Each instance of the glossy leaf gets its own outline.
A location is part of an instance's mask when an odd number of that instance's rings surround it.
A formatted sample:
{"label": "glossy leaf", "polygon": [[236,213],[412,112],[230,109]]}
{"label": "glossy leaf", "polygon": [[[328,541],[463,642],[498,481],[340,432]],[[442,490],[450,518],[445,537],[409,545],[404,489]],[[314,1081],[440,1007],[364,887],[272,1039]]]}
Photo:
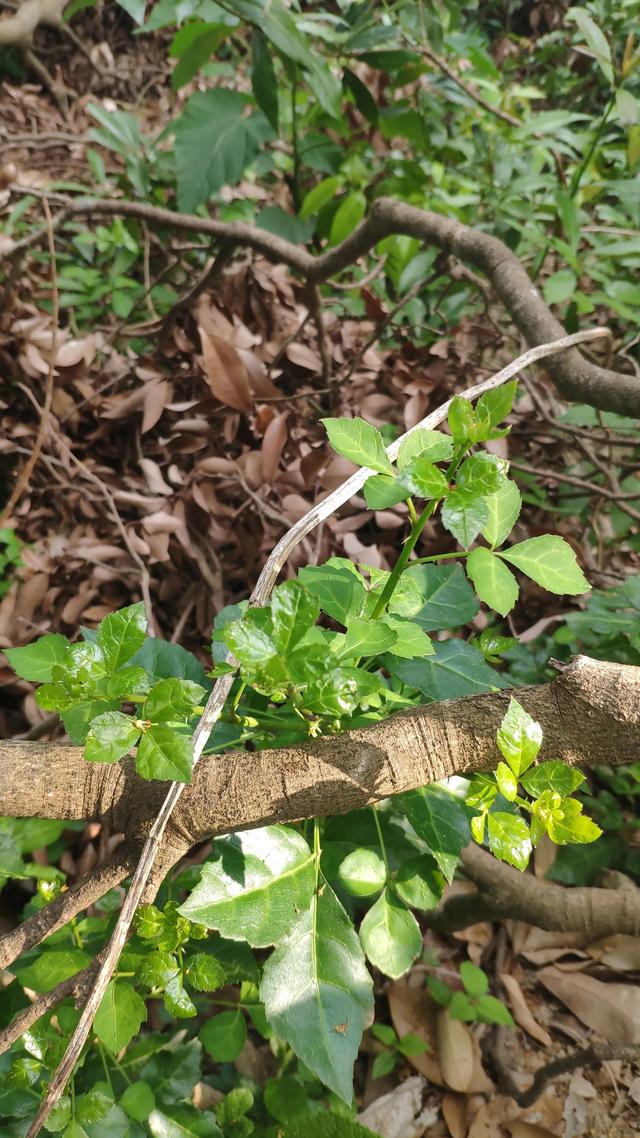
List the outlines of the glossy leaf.
{"label": "glossy leaf", "polygon": [[526,870],[532,847],[528,824],[522,818],[515,814],[503,812],[497,812],[488,814],[488,836],[489,848],[495,856],[522,871]]}
{"label": "glossy leaf", "polygon": [[434,654],[434,647],[430,639],[419,625],[410,620],[406,620],[392,614],[387,614],[379,621],[394,632],[396,639],[387,650],[391,655],[409,659]]}
{"label": "glossy leaf", "polygon": [[585,776],[578,770],[556,760],[544,762],[536,766],[532,767],[521,776],[521,781],[524,788],[532,797],[537,797],[545,791],[550,790],[555,791],[563,797],[570,795],[584,782]]}
{"label": "glossy leaf", "polygon": [[279,943],[289,932],[301,912],[309,907],[315,883],[315,860],[302,836],[285,826],[272,826],[230,836],[216,842],[216,859],[203,864],[200,882],[180,908],[180,912],[191,920],[219,930],[222,935],[232,940],[245,940],[256,948]]}
{"label": "glossy leaf", "polygon": [[380,891],[385,885],[387,873],[384,861],[380,855],[373,850],[364,848],[358,848],[348,855],[341,863],[338,870],[338,878],[345,889],[354,896],[365,897]]}
{"label": "glossy leaf", "polygon": [[340,645],[339,658],[348,658],[374,656],[391,649],[397,639],[396,632],[385,622],[377,620],[370,621],[360,618],[353,618],[349,623],[344,641]]}
{"label": "glossy leaf", "polygon": [[396,478],[390,475],[380,474],[369,477],[366,482],[364,488],[365,501],[370,510],[382,510],[393,506],[407,499],[410,495],[410,491]]}
{"label": "glossy leaf", "polygon": [[519,569],[542,587],[553,593],[563,595],[579,595],[589,590],[590,586],[577,562],[575,553],[570,545],[559,536],[545,535],[528,539],[518,544],[500,552],[500,556]]}
{"label": "glossy leaf", "polygon": [[201,704],[207,693],[203,687],[189,680],[174,678],[168,678],[160,681],[153,687],[145,702],[143,710],[143,717],[151,721],[163,721],[184,719],[192,715],[195,707]]}
{"label": "glossy leaf", "polygon": [[207,1020],[199,1033],[199,1037],[208,1053],[215,1062],[233,1062],[238,1056],[245,1045],[247,1033],[246,1021],[240,1009],[221,1012]]}
{"label": "glossy leaf", "polygon": [[418,835],[426,842],[441,871],[448,881],[452,881],[460,852],[469,842],[471,837],[469,821],[462,802],[443,788],[433,785],[405,793],[397,802]]}
{"label": "glossy leaf", "polygon": [[33,643],[20,648],[8,648],[4,649],[5,654],[15,673],[23,678],[33,682],[50,682],[52,678],[52,667],[57,664],[63,665],[69,646],[69,641],[63,636],[59,634],[48,634],[41,637]]}
{"label": "glossy leaf", "polygon": [[360,614],[365,600],[365,589],[363,581],[357,574],[347,569],[328,564],[321,566],[308,566],[301,569],[298,576],[307,589],[318,599],[322,611],[344,625],[348,624],[349,618]]}
{"label": "glossy leaf", "polygon": [[442,507],[441,516],[442,522],[445,527],[456,539],[464,549],[468,549],[486,524],[488,517],[488,510],[484,497],[471,495],[464,490],[455,490],[448,494]]}
{"label": "glossy leaf", "polygon": [[136,725],[132,717],[117,711],[108,711],[94,718],[85,743],[84,756],[87,761],[112,763],[116,762],[129,752],[139,738],[140,730]]}
{"label": "glossy leaf", "polygon": [[391,890],[386,889],[366,914],[360,926],[360,938],[365,952],[370,962],[386,975],[393,979],[397,979],[406,973],[422,950],[423,944],[422,935],[415,917],[395,896]]}
{"label": "glossy leaf", "polygon": [[282,653],[287,653],[315,623],[319,615],[320,607],[317,598],[298,580],[291,580],[277,586],[273,592],[270,608],[273,625],[273,639]]}
{"label": "glossy leaf", "polygon": [[410,688],[416,688],[430,701],[456,698],[480,692],[503,688],[508,685],[502,676],[487,664],[481,652],[463,640],[452,639],[433,643],[434,653],[426,658],[403,660],[386,656],[388,669]]}
{"label": "glossy leaf", "polygon": [[322,419],[328,434],[330,445],[334,451],[358,465],[389,475],[393,473],[392,467],[387,455],[382,437],[378,429],[360,417],[351,418]]}
{"label": "glossy leaf", "polygon": [[141,1025],[147,1019],[147,1010],[144,1002],[133,986],[125,980],[111,980],[98,1009],[93,1026],[96,1036],[112,1053],[116,1054],[129,1043],[139,1030]]}
{"label": "glossy leaf", "polygon": [[[397,613],[409,617],[427,631],[455,628],[472,620],[479,610],[479,604],[460,564],[449,564],[440,565],[421,565],[409,568],[403,575],[404,581],[413,583],[419,595],[419,601],[410,611]],[[393,613],[398,611],[392,601],[390,608]]]}
{"label": "glossy leaf", "polygon": [[497,732],[497,742],[501,753],[518,779],[532,764],[542,744],[542,728],[516,700],[511,698],[508,709]]}
{"label": "glossy leaf", "polygon": [[477,426],[477,420],[474,409],[469,401],[461,396],[454,396],[448,412],[448,425],[455,442],[462,444],[474,439]]}
{"label": "glossy leaf", "polygon": [[424,499],[437,499],[443,497],[448,493],[449,485],[443,472],[428,459],[419,455],[410,461],[400,473],[399,478],[402,483],[410,493]]}
{"label": "glossy leaf", "polygon": [[434,857],[428,854],[421,854],[405,859],[401,865],[395,880],[395,890],[407,906],[423,911],[427,911],[435,907],[439,902],[445,889],[445,880]]}
{"label": "glossy leaf", "polygon": [[372,982],[365,965],[361,945],[349,919],[332,890],[325,884],[313,897],[306,910],[299,917],[287,940],[277,948],[265,964],[260,992],[268,1019],[278,1036],[286,1041],[306,1066],[326,1085],[348,1104],[352,1098],[352,1070],[363,1032],[373,1018]]}
{"label": "glossy leaf", "polygon": [[454,446],[452,438],[440,431],[418,428],[412,432],[402,443],[398,452],[397,463],[398,469],[402,470],[414,459],[419,456],[432,463],[448,461],[452,458]]}
{"label": "glossy leaf", "polygon": [[485,503],[487,507],[488,518],[481,532],[486,541],[493,547],[500,546],[510,533],[519,516],[522,503],[520,492],[516,483],[506,477],[497,490],[485,497]]}
{"label": "glossy leaf", "polygon": [[193,748],[190,738],[167,727],[159,726],[151,726],[143,735],[138,746],[136,757],[136,768],[141,777],[149,780],[156,779],[182,782],[186,783],[190,782],[193,763]]}
{"label": "glossy leaf", "polygon": [[463,462],[456,476],[456,488],[465,491],[471,496],[484,495],[494,493],[505,479],[508,465],[505,460],[485,451],[472,455]]}
{"label": "glossy leaf", "polygon": [[518,598],[519,586],[513,574],[499,557],[488,549],[478,548],[472,551],[466,561],[467,572],[473,583],[478,596],[493,610],[504,616],[513,608]]}
{"label": "glossy leaf", "polygon": [[139,602],[108,615],[98,626],[96,639],[105,664],[109,671],[114,672],[130,660],[142,646],[146,635],[147,621],[143,603]]}

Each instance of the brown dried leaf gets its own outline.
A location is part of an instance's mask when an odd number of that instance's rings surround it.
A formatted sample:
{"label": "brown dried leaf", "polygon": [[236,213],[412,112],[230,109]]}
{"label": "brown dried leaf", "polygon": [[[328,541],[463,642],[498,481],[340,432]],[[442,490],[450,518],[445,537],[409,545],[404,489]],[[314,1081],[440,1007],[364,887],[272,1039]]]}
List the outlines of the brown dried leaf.
{"label": "brown dried leaf", "polygon": [[262,461],[262,471],[264,482],[270,485],[274,481],[283,449],[287,439],[287,424],[288,412],[282,412],[273,419],[266,428],[261,449]]}
{"label": "brown dried leaf", "polygon": [[603,964],[620,971],[640,971],[640,938],[619,934],[614,934],[588,946],[589,953]]}
{"label": "brown dried leaf", "polygon": [[558,1138],[553,1132],[542,1126],[522,1120],[517,1120],[512,1123],[506,1123],[505,1126],[512,1138]]}
{"label": "brown dried leaf", "polygon": [[465,1096],[448,1091],[443,1095],[442,1104],[442,1113],[451,1138],[465,1138],[467,1131],[467,1100]]}
{"label": "brown dried leaf", "polygon": [[144,390],[144,409],[142,426],[141,430],[143,434],[150,430],[159,420],[172,397],[173,392],[172,385],[164,380],[157,380],[146,384]]}
{"label": "brown dried leaf", "polygon": [[474,1052],[471,1034],[465,1023],[452,1018],[447,1008],[442,1008],[437,1017],[436,1032],[438,1057],[445,1082],[451,1089],[461,1092],[469,1091],[474,1071]]}
{"label": "brown dried leaf", "polygon": [[550,967],[538,972],[538,978],[544,987],[563,1003],[586,1025],[599,1033],[606,1039],[624,1044],[640,1043],[640,988],[627,984],[608,984],[581,973],[563,973],[556,968]]}
{"label": "brown dried leaf", "polygon": [[199,331],[207,380],[213,395],[222,403],[247,414],[251,410],[253,403],[247,369],[237,350],[221,337],[209,334],[200,326]]}
{"label": "brown dried leaf", "polygon": [[500,978],[506,991],[513,1015],[516,1023],[532,1037],[545,1046],[550,1046],[552,1041],[549,1034],[534,1018],[527,1004],[520,985],[514,976],[504,972]]}

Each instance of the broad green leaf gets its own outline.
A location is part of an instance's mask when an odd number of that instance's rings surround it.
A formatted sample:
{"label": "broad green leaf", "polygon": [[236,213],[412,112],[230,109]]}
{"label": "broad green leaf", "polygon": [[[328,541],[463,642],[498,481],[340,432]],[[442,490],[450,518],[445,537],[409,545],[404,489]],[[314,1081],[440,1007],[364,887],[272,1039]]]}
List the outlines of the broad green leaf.
{"label": "broad green leaf", "polygon": [[366,897],[378,892],[384,887],[387,876],[387,872],[383,858],[375,851],[367,848],[358,848],[348,855],[341,863],[338,870],[338,877],[341,883],[348,892],[355,896]]}
{"label": "broad green leaf", "polygon": [[478,420],[483,427],[493,428],[503,421],[511,411],[517,387],[517,381],[513,380],[485,393],[478,399],[475,409]]}
{"label": "broad green leaf", "polygon": [[223,986],[227,980],[227,972],[222,963],[214,956],[207,953],[198,953],[189,959],[184,975],[192,987],[199,991],[211,992]]}
{"label": "broad green leaf", "polygon": [[177,175],[179,209],[192,212],[225,185],[236,185],[244,171],[258,155],[263,144],[271,133],[271,127],[263,114],[259,112],[246,116],[247,99],[236,91],[217,88],[192,94],[175,125],[175,156]]}
{"label": "broad green leaf", "polygon": [[410,491],[396,478],[389,475],[381,474],[371,476],[366,482],[364,488],[365,501],[370,510],[379,510],[389,508],[407,499],[410,495]]}
{"label": "broad green leaf", "polygon": [[91,963],[92,958],[90,954],[74,946],[70,945],[64,948],[46,948],[39,951],[31,963],[15,965],[12,970],[22,986],[37,992],[48,992],[58,984],[74,975]]}
{"label": "broad green leaf", "polygon": [[102,714],[93,719],[85,744],[84,756],[88,761],[112,763],[116,762],[129,752],[136,743],[140,734],[140,729],[135,723],[131,716],[115,711],[110,711]]}
{"label": "broad green leaf", "polygon": [[158,779],[188,783],[191,779],[191,773],[193,765],[193,748],[190,738],[167,727],[153,726],[142,735],[136,754],[136,768],[141,777],[149,780]]}
{"label": "broad green leaf", "polygon": [[380,620],[368,620],[360,618],[354,618],[349,622],[344,640],[340,645],[339,658],[348,658],[374,656],[391,649],[397,639],[395,631],[384,622]]}
{"label": "broad green leaf", "polygon": [[111,701],[95,699],[88,699],[61,710],[60,715],[72,743],[79,746],[85,742],[92,722],[103,713],[115,710],[119,707],[121,701]]}
{"label": "broad green leaf", "polygon": [[543,294],[547,304],[556,304],[564,302],[575,294],[577,287],[577,278],[574,272],[568,269],[562,269],[550,276],[544,283],[543,290]]}
{"label": "broad green leaf", "polygon": [[270,1115],[281,1123],[293,1122],[306,1112],[309,1101],[306,1089],[299,1080],[291,1076],[284,1076],[269,1078],[263,1087],[264,1103]]}
{"label": "broad green leaf", "polygon": [[446,496],[449,490],[449,485],[443,472],[427,458],[419,456],[410,461],[400,473],[399,478],[402,483],[410,493],[425,499],[436,499]]}
{"label": "broad green leaf", "polygon": [[462,444],[474,439],[478,424],[474,409],[469,401],[461,396],[454,396],[448,414],[448,426],[456,443]]}
{"label": "broad green leaf", "polygon": [[193,715],[194,708],[202,703],[206,696],[206,690],[198,684],[186,679],[172,678],[162,679],[152,688],[145,702],[142,714],[143,718],[154,722],[185,719]]}
{"label": "broad green leaf", "polygon": [[147,1019],[147,1010],[143,1000],[132,985],[126,981],[120,980],[111,980],[98,1009],[93,1026],[95,1034],[108,1050],[116,1054],[129,1043],[139,1030],[141,1025]]}
{"label": "broad green leaf", "polygon": [[279,117],[278,85],[273,62],[273,56],[263,32],[256,28],[253,33],[251,42],[252,50],[251,80],[253,93],[257,104],[276,133],[278,133]]}
{"label": "broad green leaf", "polygon": [[511,531],[520,513],[522,502],[520,492],[516,483],[509,479],[505,479],[496,491],[484,498],[488,513],[488,517],[481,534],[492,547],[500,546]]}
{"label": "broad green leaf", "polygon": [[221,1012],[207,1020],[199,1032],[199,1037],[206,1050],[215,1062],[233,1062],[238,1056],[245,1045],[247,1034],[246,1021],[242,1012],[238,1009]]}
{"label": "broad green leaf", "polygon": [[393,469],[387,455],[383,439],[378,429],[360,417],[348,418],[321,419],[321,422],[325,425],[331,446],[334,451],[360,466],[388,475],[393,474]]}
{"label": "broad green leaf", "polygon": [[72,1105],[70,1096],[65,1096],[56,1103],[48,1117],[46,1125],[46,1130],[55,1133],[65,1129],[71,1121],[72,1117]]}
{"label": "broad green leaf", "polygon": [[146,635],[147,621],[143,603],[139,602],[110,614],[101,621],[97,629],[97,643],[101,651],[105,666],[110,672],[114,672],[121,667],[136,654],[143,644]]}
{"label": "broad green leaf", "polygon": [[497,812],[488,814],[488,834],[489,848],[495,856],[522,871],[526,870],[532,847],[528,824],[522,818],[516,815],[504,812]]}
{"label": "broad green leaf", "polygon": [[208,63],[225,39],[230,35],[232,30],[227,24],[192,21],[178,31],[171,45],[169,55],[178,58],[178,62],[171,75],[171,90],[178,91],[190,81],[199,69]]}
{"label": "broad green leaf", "polygon": [[483,496],[472,496],[464,490],[456,490],[448,494],[442,507],[441,516],[442,522],[445,527],[465,549],[469,548],[487,522],[488,518],[488,510]]}
{"label": "broad green leaf", "polygon": [[155,1096],[152,1089],[146,1081],[138,1079],[127,1087],[120,1098],[119,1104],[128,1116],[136,1121],[144,1122],[155,1108]]}
{"label": "broad green leaf", "polygon": [[593,820],[582,812],[582,804],[574,799],[566,799],[562,801],[560,812],[554,812],[548,822],[547,829],[549,836],[556,844],[561,845],[577,843],[591,843],[601,836],[602,831]]}
{"label": "broad green leaf", "polygon": [[78,1122],[74,1120],[69,1125],[64,1132],[62,1138],[89,1138],[89,1136],[84,1128]]}
{"label": "broad green leaf", "polygon": [[537,797],[548,790],[555,791],[563,797],[570,795],[584,782],[585,776],[579,771],[556,760],[544,762],[530,769],[522,775],[520,780],[525,790],[533,797]]}
{"label": "broad green leaf", "polygon": [[420,602],[409,611],[398,611],[394,605],[395,595],[390,606],[390,611],[399,615],[409,617],[421,626],[425,631],[448,630],[465,624],[472,620],[479,610],[479,604],[460,564],[446,564],[439,566],[427,564],[411,567],[402,575],[401,581],[412,583],[420,594]]}
{"label": "broad green leaf", "polygon": [[478,596],[493,610],[504,616],[513,608],[518,598],[519,588],[515,577],[495,553],[487,549],[477,548],[472,551],[466,561],[467,573],[473,582]]}
{"label": "broad green leaf", "polygon": [[397,979],[406,973],[422,950],[423,944],[422,935],[416,919],[388,888],[382,894],[366,914],[360,926],[360,937],[366,956],[372,964],[392,979]]}
{"label": "broad green leaf", "polygon": [[130,663],[143,668],[154,680],[172,677],[188,679],[206,688],[209,682],[203,667],[194,655],[178,645],[158,638],[146,637],[142,646]]}
{"label": "broad green leaf", "polygon": [[496,778],[498,787],[502,795],[509,801],[514,801],[517,796],[518,786],[518,781],[511,769],[505,762],[499,762],[496,769]]}
{"label": "broad green leaf", "polygon": [[362,115],[373,125],[377,125],[378,119],[378,109],[376,101],[369,89],[355,73],[350,68],[345,68],[343,75],[343,87],[352,94],[355,104]]}
{"label": "broad green leaf", "polygon": [[448,461],[452,458],[454,445],[451,437],[440,431],[418,428],[409,434],[407,438],[401,443],[397,459],[398,470],[403,470],[412,460],[420,456],[432,463]]}
{"label": "broad green leaf", "polygon": [[300,912],[308,909],[315,885],[315,860],[302,836],[285,826],[271,826],[230,836],[215,842],[217,858],[204,864],[200,882],[179,910],[185,916],[210,928],[218,929],[222,935],[232,940],[245,940],[256,948],[279,943],[289,932]]}
{"label": "broad green leaf", "polygon": [[469,842],[471,837],[469,822],[463,803],[443,788],[432,785],[403,794],[396,802],[409,821],[420,838],[426,842],[441,871],[448,881],[452,881],[460,852]]}
{"label": "broad green leaf", "polygon": [[613,87],[615,80],[615,75],[610,46],[605,35],[588,11],[582,7],[570,7],[566,14],[566,19],[576,24],[609,84]]}
{"label": "broad green leaf", "polygon": [[63,636],[59,634],[47,634],[31,644],[21,648],[4,649],[5,654],[11,666],[17,675],[33,682],[50,682],[52,678],[51,669],[55,664],[63,665],[69,646],[69,641]]}
{"label": "broad green leaf", "polygon": [[358,574],[347,569],[327,564],[322,566],[308,566],[299,570],[298,576],[306,588],[318,599],[322,611],[346,626],[350,618],[360,615],[365,601],[365,586]]}
{"label": "broad green leaf", "polygon": [[23,878],[28,876],[28,871],[22,858],[19,844],[11,834],[0,831],[0,888],[4,883],[4,879],[13,877]]}
{"label": "broad green leaf", "polygon": [[316,1112],[299,1116],[294,1122],[287,1123],[286,1138],[377,1138],[376,1134],[350,1118],[337,1113],[328,1113],[324,1111]]}
{"label": "broad green leaf", "polygon": [[502,688],[508,686],[504,678],[487,664],[481,652],[459,639],[433,643],[434,654],[426,658],[409,660],[402,660],[387,655],[386,662],[388,669],[409,687],[419,689],[429,702],[459,697]]}
{"label": "broad green leaf", "polygon": [[340,203],[333,217],[329,235],[329,246],[337,245],[351,235],[353,231],[366,215],[367,201],[363,192],[355,190],[347,194]]}
{"label": "broad green leaf", "polygon": [[445,888],[445,880],[439,869],[434,857],[428,854],[420,854],[403,861],[395,880],[395,890],[404,902],[411,907],[423,911],[427,911],[433,908],[439,903]]}
{"label": "broad green leaf", "polygon": [[506,1026],[515,1026],[513,1018],[508,1008],[495,997],[488,994],[477,999],[475,1006],[476,1018],[484,1023],[499,1024]]}
{"label": "broad green leaf", "polygon": [[472,497],[494,493],[505,479],[507,471],[507,465],[506,461],[493,454],[483,452],[472,455],[463,462],[456,476],[456,489],[464,491]]}
{"label": "broad green leaf", "polygon": [[460,974],[466,993],[473,997],[480,997],[485,995],[488,991],[488,978],[485,972],[471,961],[463,961],[460,966]]}
{"label": "broad green leaf", "polygon": [[108,1093],[96,1087],[84,1094],[76,1097],[75,1104],[76,1119],[83,1125],[89,1125],[100,1122],[109,1114],[114,1104],[112,1091]]}
{"label": "broad green leaf", "polygon": [[383,686],[381,677],[362,668],[341,666],[329,672],[323,679],[312,682],[307,687],[305,700],[307,709],[319,715],[340,716],[353,713],[357,707],[379,706],[378,696]]}
{"label": "broad green leaf", "polygon": [[222,1138],[223,1132],[217,1124],[214,1114],[209,1111],[201,1111],[187,1104],[175,1105],[173,1100],[169,1099],[165,1107],[170,1114],[158,1109],[153,1109],[148,1117],[147,1122],[152,1138]]}
{"label": "broad green leaf", "polygon": [[575,553],[569,544],[560,537],[552,534],[528,539],[506,550],[500,551],[500,556],[516,567],[542,587],[553,593],[563,595],[579,595],[589,590],[590,586],[577,562]]}
{"label": "broad green leaf", "polygon": [[497,731],[497,743],[501,753],[518,779],[531,765],[539,752],[542,742],[542,728],[515,699],[511,697],[508,709]]}
{"label": "broad green leaf", "polygon": [[273,624],[273,639],[282,653],[286,654],[315,623],[319,615],[320,608],[318,600],[299,580],[291,580],[277,586],[273,593],[270,607]]}
{"label": "broad green leaf", "polygon": [[244,619],[231,622],[224,626],[223,635],[227,647],[233,652],[237,659],[244,668],[250,671],[257,668],[263,667],[279,656],[278,648],[273,639],[257,626]]}
{"label": "broad green leaf", "polygon": [[319,181],[305,196],[298,216],[304,220],[320,212],[329,202],[333,201],[342,183],[342,178],[336,174]]}
{"label": "broad green leaf", "polygon": [[329,886],[324,883],[321,889],[313,893],[310,904],[300,915],[287,940],[278,947],[265,963],[260,992],[268,1020],[278,1036],[286,1041],[306,1066],[327,1086],[348,1104],[353,1096],[352,1071],[363,1031],[371,1023],[374,1009],[371,978],[366,968],[360,942],[347,915]]}
{"label": "broad green leaf", "polygon": [[419,625],[410,620],[403,619],[394,615],[387,614],[380,620],[383,624],[391,629],[396,635],[396,640],[387,650],[391,655],[410,659],[434,654],[434,648],[430,639]]}

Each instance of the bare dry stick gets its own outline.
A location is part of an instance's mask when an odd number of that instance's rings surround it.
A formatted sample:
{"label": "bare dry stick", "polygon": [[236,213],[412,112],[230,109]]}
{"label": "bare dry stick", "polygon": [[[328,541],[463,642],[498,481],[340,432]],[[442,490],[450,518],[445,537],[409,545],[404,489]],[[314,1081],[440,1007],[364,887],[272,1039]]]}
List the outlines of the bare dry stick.
{"label": "bare dry stick", "polygon": [[[173,783],[150,830],[128,892],[85,1007],[63,1057],[52,1077],[43,1102],[25,1137],[36,1138],[63,1091],[89,1035],[93,1021],[127,939],[134,915],[144,893],[169,819],[185,788],[185,783]],[[262,570],[249,601],[255,607],[266,604],[282,569],[294,548],[318,525],[329,517],[353,496],[375,472],[364,466],[294,524],[273,549]],[[531,364],[580,344],[609,336],[608,329],[598,328],[574,334],[530,349],[494,376],[467,390],[462,396],[470,401],[505,383]],[[198,762],[213,727],[220,716],[233,683],[234,673],[218,677],[192,739],[194,766]],[[404,440],[419,428],[433,428],[446,418],[452,399],[449,399],[404,435],[394,441],[387,449],[388,458],[395,459]],[[230,655],[226,660],[236,663]]]}

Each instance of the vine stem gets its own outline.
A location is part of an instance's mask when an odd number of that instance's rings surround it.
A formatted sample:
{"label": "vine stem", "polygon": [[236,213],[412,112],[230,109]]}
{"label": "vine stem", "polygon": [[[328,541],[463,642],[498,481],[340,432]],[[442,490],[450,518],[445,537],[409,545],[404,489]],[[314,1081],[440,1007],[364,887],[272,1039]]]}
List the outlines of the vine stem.
{"label": "vine stem", "polygon": [[[51,1078],[42,1104],[24,1138],[36,1138],[55,1105],[60,1098],[89,1036],[94,1019],[126,942],[135,913],[148,885],[162,839],[174,809],[187,784],[172,783],[143,847],[140,859],[87,1001],[61,1061]],[[351,498],[376,471],[363,467],[298,520],[275,546],[264,565],[249,601],[252,606],[265,606],[290,554],[308,534]],[[608,329],[601,327],[580,332],[529,349],[495,375],[461,393],[465,399],[472,400],[512,379],[525,367],[580,344],[611,336]],[[219,718],[232,686],[235,672],[218,677],[192,738],[194,766],[201,756],[212,729]],[[435,427],[445,419],[452,402],[451,398],[387,447],[389,460],[395,459],[403,441],[418,429]],[[230,654],[226,661],[237,664]]]}

